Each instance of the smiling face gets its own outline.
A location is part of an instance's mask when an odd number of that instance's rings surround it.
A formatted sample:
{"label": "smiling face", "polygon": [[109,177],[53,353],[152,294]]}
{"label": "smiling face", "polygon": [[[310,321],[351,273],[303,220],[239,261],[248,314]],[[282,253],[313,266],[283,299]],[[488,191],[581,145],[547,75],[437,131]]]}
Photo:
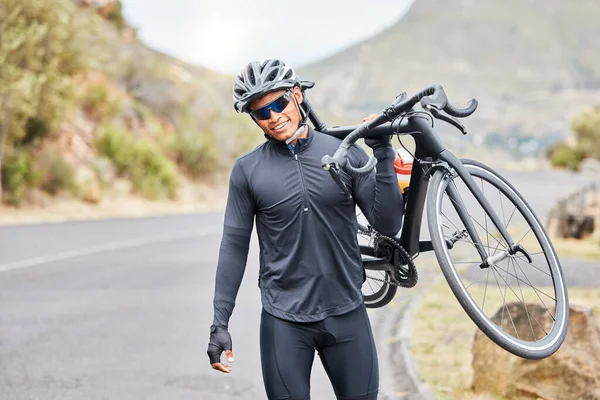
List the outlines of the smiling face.
{"label": "smiling face", "polygon": [[[275,112],[273,109],[269,110],[269,118],[262,120],[256,119],[257,124],[263,129],[263,131],[273,138],[280,141],[284,141],[295,133],[298,128],[301,118],[300,112],[294,101],[294,97],[299,105],[302,101],[302,93],[298,87],[294,87],[289,96],[289,103],[279,112]],[[268,105],[276,107],[282,104],[269,104],[275,101],[280,102],[286,98],[280,99],[281,96],[285,94],[287,90],[283,89],[268,93],[252,102],[250,105],[250,112],[257,110]]]}

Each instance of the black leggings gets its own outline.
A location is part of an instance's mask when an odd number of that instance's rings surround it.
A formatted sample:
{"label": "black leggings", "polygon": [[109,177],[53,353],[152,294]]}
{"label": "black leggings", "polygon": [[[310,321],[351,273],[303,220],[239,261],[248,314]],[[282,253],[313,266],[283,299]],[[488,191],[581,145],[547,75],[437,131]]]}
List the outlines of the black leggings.
{"label": "black leggings", "polygon": [[260,345],[262,369],[265,388],[269,400],[294,399],[310,399],[310,377],[314,355],[316,349],[332,384],[337,399],[352,400],[377,400],[379,377],[377,354],[369,320],[364,303],[360,307],[344,315],[328,318],[322,321],[313,323],[297,323],[281,320],[262,310],[260,334]]}

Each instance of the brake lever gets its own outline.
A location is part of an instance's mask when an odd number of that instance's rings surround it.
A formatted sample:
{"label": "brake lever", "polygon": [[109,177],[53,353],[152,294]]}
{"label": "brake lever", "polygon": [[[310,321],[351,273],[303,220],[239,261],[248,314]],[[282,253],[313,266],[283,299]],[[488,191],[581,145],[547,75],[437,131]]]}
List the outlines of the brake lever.
{"label": "brake lever", "polygon": [[446,114],[433,107],[430,107],[428,111],[436,118],[444,121],[452,125],[458,129],[465,135],[467,134],[467,131],[465,126],[461,124],[458,120],[453,117]]}
{"label": "brake lever", "polygon": [[345,194],[348,199],[349,199],[353,198],[350,192],[345,184],[341,179],[339,175],[339,170],[336,164],[332,163],[331,163],[326,166],[326,168],[330,173],[331,176],[337,184],[342,190]]}

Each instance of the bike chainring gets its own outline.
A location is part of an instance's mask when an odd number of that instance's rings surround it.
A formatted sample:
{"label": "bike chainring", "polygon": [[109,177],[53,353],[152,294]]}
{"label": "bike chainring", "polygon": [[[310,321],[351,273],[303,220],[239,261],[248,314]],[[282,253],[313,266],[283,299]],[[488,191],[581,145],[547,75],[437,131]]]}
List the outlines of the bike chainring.
{"label": "bike chainring", "polygon": [[374,236],[373,246],[376,256],[381,257],[386,257],[392,266],[391,270],[391,274],[386,276],[386,279],[375,278],[367,275],[367,278],[397,286],[408,288],[414,287],[418,280],[418,275],[416,266],[407,251],[394,239],[376,232],[371,232]]}

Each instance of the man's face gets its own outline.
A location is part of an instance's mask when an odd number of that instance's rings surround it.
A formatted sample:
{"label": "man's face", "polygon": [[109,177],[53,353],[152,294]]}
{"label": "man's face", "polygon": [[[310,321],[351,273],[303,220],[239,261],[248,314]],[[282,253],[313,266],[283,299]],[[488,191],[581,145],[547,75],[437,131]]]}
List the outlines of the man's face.
{"label": "man's face", "polygon": [[[270,136],[277,140],[283,141],[292,136],[298,128],[301,116],[293,98],[294,96],[299,105],[302,101],[302,93],[298,87],[294,87],[292,93],[284,89],[271,92],[253,101],[250,106],[250,111],[257,110],[268,105],[277,108],[277,105],[284,104],[287,100],[281,96],[288,92],[289,100],[288,104],[280,112],[276,112],[272,109],[268,112],[269,117],[266,119],[255,119],[259,126]],[[278,104],[270,104],[274,101],[280,102]]]}

